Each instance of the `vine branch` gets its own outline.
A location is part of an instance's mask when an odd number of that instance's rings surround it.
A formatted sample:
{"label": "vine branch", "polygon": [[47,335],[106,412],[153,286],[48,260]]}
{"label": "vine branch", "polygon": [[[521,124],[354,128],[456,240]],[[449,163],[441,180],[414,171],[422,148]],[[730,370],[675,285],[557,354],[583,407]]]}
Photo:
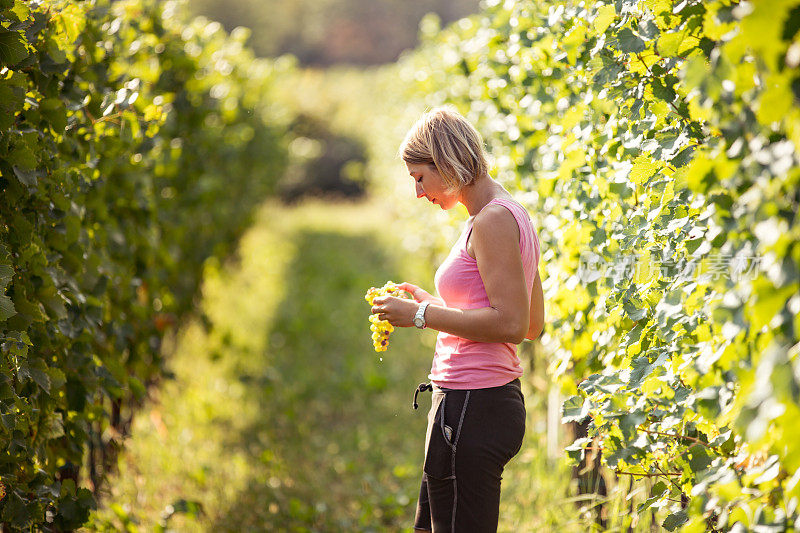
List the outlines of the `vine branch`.
{"label": "vine branch", "polygon": [[636,428],[645,433],[658,435],[672,437],[676,439],[685,439],[693,442],[697,444],[700,444],[707,448],[716,452],[716,448],[704,442],[697,438],[677,434],[673,434],[651,430],[640,427]]}

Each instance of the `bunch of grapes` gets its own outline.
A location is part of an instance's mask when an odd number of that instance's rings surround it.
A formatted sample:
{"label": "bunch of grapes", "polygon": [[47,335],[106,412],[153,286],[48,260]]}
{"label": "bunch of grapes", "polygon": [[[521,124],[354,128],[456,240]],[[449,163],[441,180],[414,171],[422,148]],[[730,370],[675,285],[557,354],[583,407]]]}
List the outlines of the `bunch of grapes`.
{"label": "bunch of grapes", "polygon": [[[388,347],[388,340],[390,333],[395,329],[388,321],[380,320],[377,314],[371,314],[368,319],[371,322],[372,340],[376,352],[386,351]],[[381,296],[389,296],[404,297],[404,293],[393,281],[389,281],[381,288],[372,287],[368,290],[365,296],[366,301],[372,306],[374,298]]]}

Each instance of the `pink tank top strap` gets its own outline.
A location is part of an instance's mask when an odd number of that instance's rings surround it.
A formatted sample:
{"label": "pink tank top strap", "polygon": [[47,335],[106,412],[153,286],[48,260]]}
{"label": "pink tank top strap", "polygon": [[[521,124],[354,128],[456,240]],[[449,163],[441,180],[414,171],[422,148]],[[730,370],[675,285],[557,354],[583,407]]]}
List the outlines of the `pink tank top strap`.
{"label": "pink tank top strap", "polygon": [[526,228],[530,227],[530,223],[528,214],[524,207],[514,201],[501,198],[493,198],[474,216],[469,221],[463,248],[466,253],[467,244],[472,231],[473,222],[476,216],[484,209],[491,204],[495,203],[504,207],[509,210],[516,221],[520,231],[520,237],[519,242],[522,250],[523,249],[534,244],[530,242],[530,238],[526,234]]}

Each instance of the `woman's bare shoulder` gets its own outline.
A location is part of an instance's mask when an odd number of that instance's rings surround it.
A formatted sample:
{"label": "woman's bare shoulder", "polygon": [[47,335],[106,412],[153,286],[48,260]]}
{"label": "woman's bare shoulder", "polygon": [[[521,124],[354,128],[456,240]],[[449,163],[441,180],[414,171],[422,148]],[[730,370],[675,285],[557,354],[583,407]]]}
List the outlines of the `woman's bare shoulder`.
{"label": "woman's bare shoulder", "polygon": [[499,204],[489,204],[477,214],[473,222],[473,233],[480,237],[491,238],[497,238],[506,235],[512,235],[515,239],[519,239],[519,229],[518,224],[514,216],[509,209]]}

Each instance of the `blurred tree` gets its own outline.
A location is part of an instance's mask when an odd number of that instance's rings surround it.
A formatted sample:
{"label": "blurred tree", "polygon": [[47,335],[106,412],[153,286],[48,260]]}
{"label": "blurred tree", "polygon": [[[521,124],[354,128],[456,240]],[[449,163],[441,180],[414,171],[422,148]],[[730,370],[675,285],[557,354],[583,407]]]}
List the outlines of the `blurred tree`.
{"label": "blurred tree", "polygon": [[296,0],[289,2],[277,0],[188,0],[189,7],[195,13],[220,22],[229,31],[238,25],[253,29],[249,44],[259,56],[272,56],[288,53],[294,54],[305,65],[325,66],[337,63],[364,65],[393,62],[402,51],[416,46],[419,22],[426,13],[435,12],[446,23],[479,11],[479,0]]}

